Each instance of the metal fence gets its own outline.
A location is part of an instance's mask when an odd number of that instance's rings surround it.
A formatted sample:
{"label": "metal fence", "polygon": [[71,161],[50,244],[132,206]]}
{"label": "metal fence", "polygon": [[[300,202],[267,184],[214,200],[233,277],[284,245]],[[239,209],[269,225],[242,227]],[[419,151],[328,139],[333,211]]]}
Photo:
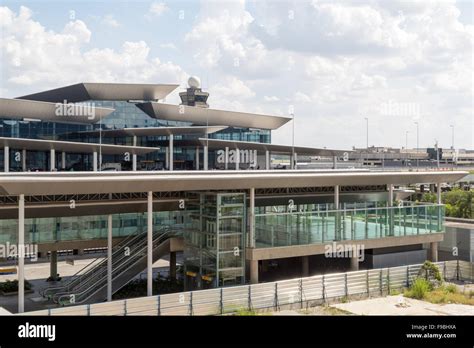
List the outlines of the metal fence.
{"label": "metal fence", "polygon": [[[149,315],[153,316],[166,315],[219,315],[231,313],[241,310],[259,310],[266,309],[277,310],[282,306],[298,306],[302,308],[342,298],[354,296],[369,297],[381,296],[385,294],[390,294],[392,290],[401,289],[409,286],[418,275],[422,264],[406,266],[321,275],[267,283],[176,293],[122,300],[86,305],[74,306],[23,313],[23,315],[103,315],[129,316],[134,315]],[[454,261],[436,262],[445,280],[474,281],[474,264],[466,261]]]}

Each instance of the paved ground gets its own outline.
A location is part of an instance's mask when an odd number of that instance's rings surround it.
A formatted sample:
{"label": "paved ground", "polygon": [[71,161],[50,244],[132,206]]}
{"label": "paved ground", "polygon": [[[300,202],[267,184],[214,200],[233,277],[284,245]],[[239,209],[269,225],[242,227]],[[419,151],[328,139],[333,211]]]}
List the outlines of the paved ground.
{"label": "paved ground", "polygon": [[345,303],[333,304],[332,307],[360,315],[474,315],[474,306],[458,304],[434,304],[427,302],[414,299],[406,298],[401,295],[391,296],[381,298],[376,298]]}
{"label": "paved ground", "polygon": [[[39,291],[44,288],[54,286],[57,282],[45,282],[50,274],[50,263],[45,260],[40,260],[35,263],[29,263],[25,265],[25,279],[29,281],[33,287],[34,293],[25,294],[25,311],[32,311],[50,308],[56,308],[56,305],[50,303],[43,299]],[[58,272],[63,279],[66,280],[99,256],[88,255],[87,258],[74,256],[74,265],[67,264],[65,258],[61,258],[58,262]],[[18,307],[16,295],[12,296],[4,296],[0,295],[0,306],[11,312],[16,312]],[[154,263],[154,275],[167,273],[169,266],[169,261],[164,258]],[[17,274],[11,275],[0,275],[0,282],[17,279]],[[178,265],[181,262],[177,260]],[[139,277],[144,275],[137,275]]]}

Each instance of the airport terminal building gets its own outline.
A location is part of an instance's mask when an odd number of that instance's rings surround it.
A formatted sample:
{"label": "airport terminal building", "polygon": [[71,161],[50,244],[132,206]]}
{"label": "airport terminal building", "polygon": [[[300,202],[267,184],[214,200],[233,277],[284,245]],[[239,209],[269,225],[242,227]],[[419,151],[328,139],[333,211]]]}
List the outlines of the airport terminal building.
{"label": "airport terminal building", "polygon": [[[444,212],[439,188],[442,183],[457,181],[468,173],[460,171],[379,171],[339,169],[337,163],[347,158],[350,151],[280,145],[271,143],[271,132],[292,120],[288,117],[211,109],[197,79],[190,79],[189,88],[180,94],[182,103],[178,105],[167,104],[162,100],[179,85],[100,83],[82,83],[12,99],[0,98],[0,142],[4,149],[0,154],[0,243],[35,244],[41,256],[50,255],[52,280],[56,277],[57,251],[71,250],[79,254],[90,248],[107,247],[107,260],[96,262],[68,282],[55,284],[43,293],[61,305],[98,302],[106,300],[146,268],[150,280],[153,262],[167,254],[171,257],[170,276],[176,277],[176,253],[183,252],[183,274],[186,289],[202,289],[277,279],[287,276],[323,273],[335,269],[351,269],[384,267],[437,259],[438,243],[443,240]],[[418,183],[438,185],[438,204],[418,202],[410,186]],[[325,170],[306,170],[298,167],[298,156],[318,156],[331,159],[334,168]],[[289,169],[276,169],[272,159],[275,155],[288,157]],[[25,255],[18,253],[18,275],[21,286],[24,277]],[[19,312],[23,311],[24,294],[20,291]],[[148,284],[148,295],[152,293],[151,280]]]}

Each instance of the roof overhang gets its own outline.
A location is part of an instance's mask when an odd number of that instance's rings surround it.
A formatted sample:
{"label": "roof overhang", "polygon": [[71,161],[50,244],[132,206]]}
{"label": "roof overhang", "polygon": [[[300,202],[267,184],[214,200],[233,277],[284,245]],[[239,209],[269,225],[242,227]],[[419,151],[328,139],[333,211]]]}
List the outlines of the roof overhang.
{"label": "roof overhang", "polygon": [[184,135],[188,134],[195,135],[203,135],[210,134],[229,128],[225,126],[193,126],[191,127],[156,127],[134,128],[112,129],[109,130],[77,132],[73,134],[83,135],[109,137],[139,136],[159,136],[180,135]]}
{"label": "roof overhang", "polygon": [[157,119],[187,122],[197,125],[210,125],[215,126],[224,125],[232,127],[237,127],[263,129],[268,129],[273,130],[279,128],[292,119],[288,117],[267,115],[229,111],[180,105],[176,105],[153,102],[135,104],[141,109],[150,116]]}
{"label": "roof overhang", "polygon": [[232,149],[254,150],[261,151],[271,151],[272,153],[285,154],[290,154],[294,151],[297,155],[320,156],[326,156],[330,157],[335,156],[344,156],[344,154],[352,152],[349,150],[339,150],[315,148],[297,146],[270,144],[253,142],[233,141],[214,139],[200,138],[199,140],[203,146],[206,145],[210,149],[225,149],[225,147]]}
{"label": "roof overhang", "polygon": [[115,110],[111,108],[95,107],[89,105],[69,104],[45,102],[27,100],[0,98],[0,118],[17,119],[35,121],[46,121],[64,123],[87,124],[95,123],[112,113]]}
{"label": "roof overhang", "polygon": [[140,84],[118,83],[80,83],[72,85],[58,88],[28,95],[17,98],[24,99],[51,102],[63,102],[65,100],[70,103],[80,102],[90,100],[109,100],[113,101],[144,100],[159,100],[164,98],[180,85],[174,84]]}
{"label": "roof overhang", "polygon": [[159,150],[159,148],[132,146],[90,143],[76,142],[62,141],[18,138],[0,137],[0,146],[4,147],[8,146],[12,149],[24,149],[34,151],[47,151],[52,150],[71,153],[87,153],[100,152],[105,155],[121,155],[128,152],[128,153],[133,154],[142,155]]}
{"label": "roof overhang", "polygon": [[191,172],[187,171],[165,172],[98,172],[94,173],[88,172],[27,173],[0,174],[0,194],[7,195],[16,195],[20,194],[33,195],[113,193],[193,191],[198,190],[228,190],[258,188],[285,188],[308,187],[351,186],[382,185],[391,184],[402,185],[420,183],[432,183],[455,182],[468,173],[463,171],[441,172],[368,172],[294,170],[292,171],[201,171]]}

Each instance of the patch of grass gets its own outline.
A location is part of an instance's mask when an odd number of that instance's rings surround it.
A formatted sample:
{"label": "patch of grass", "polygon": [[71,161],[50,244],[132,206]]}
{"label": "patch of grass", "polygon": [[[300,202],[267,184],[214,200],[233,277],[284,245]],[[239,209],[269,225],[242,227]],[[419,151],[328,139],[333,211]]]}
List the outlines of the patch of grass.
{"label": "patch of grass", "polygon": [[399,289],[391,289],[390,291],[390,295],[393,296],[399,295],[403,292]]}
{"label": "patch of grass", "polygon": [[256,316],[259,314],[254,310],[246,308],[239,308],[241,309],[236,309],[238,310],[234,312],[233,315],[238,316]]}
{"label": "patch of grass", "polygon": [[432,289],[431,285],[429,281],[423,278],[417,278],[412,284],[409,289],[405,290],[404,295],[404,296],[417,299],[423,299],[428,292],[432,290]]}

